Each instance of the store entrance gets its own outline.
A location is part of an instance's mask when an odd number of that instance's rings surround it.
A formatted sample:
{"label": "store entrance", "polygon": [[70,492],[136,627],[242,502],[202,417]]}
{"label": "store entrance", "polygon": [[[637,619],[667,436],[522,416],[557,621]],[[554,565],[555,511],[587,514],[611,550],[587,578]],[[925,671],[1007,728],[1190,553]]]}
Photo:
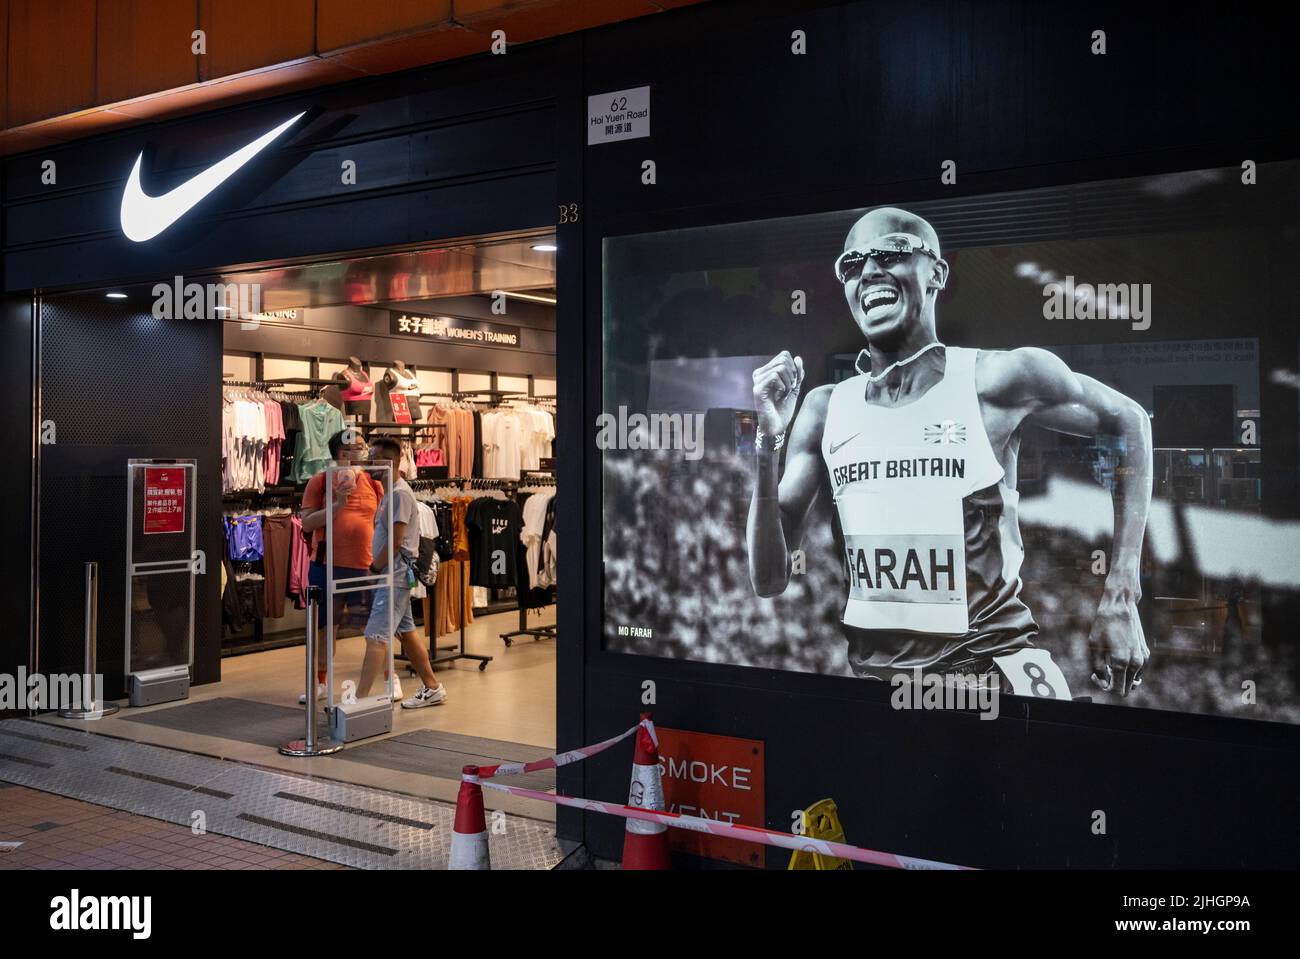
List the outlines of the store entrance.
{"label": "store entrance", "polygon": [[[327,565],[326,528],[332,530],[335,577],[374,560],[374,525],[386,492],[350,498],[322,528],[324,473],[331,464],[371,462],[383,447],[401,450],[393,465],[416,504],[412,519],[440,557],[437,580],[412,590],[410,629],[420,650],[395,640],[395,684],[391,731],[312,764],[334,778],[444,798],[467,761],[540,759],[555,747],[555,336],[554,237],[540,233],[471,239],[427,249],[396,251],[308,264],[249,268],[221,276],[51,298],[45,314],[91,313],[122,331],[138,328],[155,353],[102,388],[108,396],[154,390],[154,408],[195,406],[195,415],[168,428],[161,413],[144,428],[114,433],[92,473],[112,478],[117,445],[140,457],[192,457],[198,461],[196,529],[206,571],[196,595],[196,664],[188,699],[120,712],[98,730],[166,746],[297,768],[275,748],[302,735],[307,698],[329,697],[323,660],[316,690],[304,690],[308,587]],[[367,668],[367,602],[336,602],[332,701],[355,694]],[[43,345],[42,398],[47,409],[64,407],[69,386],[92,367],[100,378],[113,376],[62,339]],[[42,606],[61,627],[41,633],[50,649],[76,645],[65,613],[80,601],[70,588],[42,593]],[[42,514],[67,544],[66,476],[43,481]],[[124,608],[121,576],[104,584],[100,606]],[[185,387],[168,374],[164,357],[202,381]],[[110,616],[98,640],[101,647],[121,647]],[[188,393],[204,393],[206,404],[191,402]],[[437,685],[427,683],[426,655]]]}

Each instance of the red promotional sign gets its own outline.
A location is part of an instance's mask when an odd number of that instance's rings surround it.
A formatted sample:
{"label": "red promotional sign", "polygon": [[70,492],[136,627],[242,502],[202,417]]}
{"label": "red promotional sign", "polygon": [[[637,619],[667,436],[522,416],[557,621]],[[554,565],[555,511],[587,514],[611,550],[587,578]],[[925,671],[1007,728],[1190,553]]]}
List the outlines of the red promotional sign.
{"label": "red promotional sign", "polygon": [[410,424],[412,419],[408,404],[407,395],[399,393],[391,393],[390,400],[394,422],[405,424]]}
{"label": "red promotional sign", "polygon": [[[724,823],[765,827],[764,762],[764,743],[760,741],[679,730],[656,726],[667,811],[717,820]],[[671,848],[675,851],[755,867],[763,866],[763,847],[739,840],[676,829],[669,831]]]}
{"label": "red promotional sign", "polygon": [[144,471],[144,505],[143,534],[178,533],[185,531],[185,469],[169,467],[146,467]]}

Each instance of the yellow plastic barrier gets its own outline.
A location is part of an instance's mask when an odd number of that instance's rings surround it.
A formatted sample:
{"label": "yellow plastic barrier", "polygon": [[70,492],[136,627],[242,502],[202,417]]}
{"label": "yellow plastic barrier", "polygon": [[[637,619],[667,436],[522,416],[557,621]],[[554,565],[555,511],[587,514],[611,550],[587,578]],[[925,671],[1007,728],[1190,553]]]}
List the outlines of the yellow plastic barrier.
{"label": "yellow plastic barrier", "polygon": [[[843,827],[839,821],[837,807],[833,800],[828,798],[815,803],[802,812],[802,835],[812,838],[842,843],[847,843]],[[852,870],[852,864],[849,860],[827,856],[814,852],[801,850],[793,852],[788,866],[788,870]]]}

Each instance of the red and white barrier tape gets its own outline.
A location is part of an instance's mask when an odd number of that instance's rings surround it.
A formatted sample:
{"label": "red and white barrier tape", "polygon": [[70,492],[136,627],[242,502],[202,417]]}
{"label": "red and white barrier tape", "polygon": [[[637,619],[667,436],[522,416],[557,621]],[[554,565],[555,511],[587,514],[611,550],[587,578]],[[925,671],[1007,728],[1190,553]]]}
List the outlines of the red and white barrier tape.
{"label": "red and white barrier tape", "polygon": [[521,797],[693,831],[732,838],[788,849],[809,852],[893,868],[921,870],[965,870],[969,867],[875,851],[854,846],[756,827],[724,823],[704,818],[613,803],[558,795],[520,787],[485,781],[497,776],[521,774],[567,765],[601,753],[644,727],[657,747],[658,743],[652,722],[646,719],[617,736],[599,743],[558,754],[528,763],[510,763],[481,767],[477,776],[463,775],[463,781],[478,784],[485,788]]}
{"label": "red and white barrier tape", "polygon": [[[823,855],[863,862],[886,867],[917,870],[966,870],[970,868],[941,862],[886,853],[839,843],[749,826],[729,824],[702,818],[586,799],[562,796],[519,787],[490,782],[481,782],[483,788],[570,807],[662,824],[671,827],[743,840],[793,850],[819,853]],[[464,776],[465,781],[476,782],[475,777]]]}
{"label": "red and white barrier tape", "polygon": [[641,721],[623,733],[596,744],[582,747],[526,763],[504,763],[493,766],[480,766],[477,779],[465,777],[466,781],[478,781],[503,776],[529,773],[558,767],[587,759],[604,751],[632,735],[640,728],[644,726],[657,748],[658,742],[652,722],[647,719]]}

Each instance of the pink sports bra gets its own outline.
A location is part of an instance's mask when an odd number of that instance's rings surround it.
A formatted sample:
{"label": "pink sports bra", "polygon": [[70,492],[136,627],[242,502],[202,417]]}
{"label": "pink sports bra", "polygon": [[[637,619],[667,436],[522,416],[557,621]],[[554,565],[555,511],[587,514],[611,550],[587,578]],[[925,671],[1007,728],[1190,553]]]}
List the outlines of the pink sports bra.
{"label": "pink sports bra", "polygon": [[355,402],[370,399],[374,391],[374,384],[363,374],[359,377],[349,368],[345,368],[341,371],[349,381],[349,386],[340,390],[340,398],[346,402]]}

